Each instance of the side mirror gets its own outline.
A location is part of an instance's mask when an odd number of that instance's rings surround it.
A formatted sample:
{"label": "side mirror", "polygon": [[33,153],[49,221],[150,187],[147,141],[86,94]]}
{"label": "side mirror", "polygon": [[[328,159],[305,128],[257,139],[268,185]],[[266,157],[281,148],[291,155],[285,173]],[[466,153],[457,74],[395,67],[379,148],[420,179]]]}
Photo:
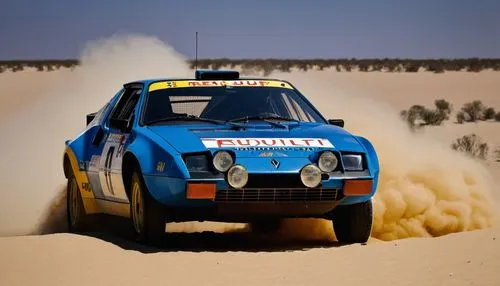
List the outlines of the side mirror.
{"label": "side mirror", "polygon": [[122,132],[126,132],[130,131],[130,120],[120,119],[111,118],[110,121],[110,125],[111,127],[119,129]]}
{"label": "side mirror", "polygon": [[344,120],[342,119],[329,119],[328,122],[329,124],[341,127],[343,128],[344,126]]}
{"label": "side mirror", "polygon": [[95,112],[93,113],[87,114],[86,117],[86,125],[89,125],[95,117],[97,113]]}

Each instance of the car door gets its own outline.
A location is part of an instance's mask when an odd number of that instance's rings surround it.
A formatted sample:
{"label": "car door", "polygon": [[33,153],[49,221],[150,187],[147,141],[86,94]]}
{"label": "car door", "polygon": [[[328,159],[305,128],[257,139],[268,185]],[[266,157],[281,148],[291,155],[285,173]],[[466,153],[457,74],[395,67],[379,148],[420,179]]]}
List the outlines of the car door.
{"label": "car door", "polygon": [[104,138],[102,142],[102,148],[99,155],[94,162],[94,170],[98,169],[98,182],[102,199],[121,202],[128,202],[122,178],[122,159],[129,135],[129,131],[124,131],[119,122],[124,120],[129,121],[129,126],[133,123],[136,106],[142,92],[142,86],[132,86],[126,88],[113,109],[107,118],[103,123]]}

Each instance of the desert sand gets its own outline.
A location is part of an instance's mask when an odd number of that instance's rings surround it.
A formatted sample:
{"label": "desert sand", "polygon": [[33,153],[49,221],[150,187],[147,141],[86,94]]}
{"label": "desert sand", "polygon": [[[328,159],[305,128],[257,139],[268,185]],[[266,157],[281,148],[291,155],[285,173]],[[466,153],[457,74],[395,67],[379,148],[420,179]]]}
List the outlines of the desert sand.
{"label": "desert sand", "polygon": [[395,283],[402,285],[500,285],[500,226],[498,222],[500,195],[500,164],[492,154],[485,161],[472,158],[452,150],[449,145],[459,136],[476,133],[493,149],[500,146],[500,122],[487,122],[456,124],[454,114],[441,126],[427,127],[413,134],[400,119],[399,112],[415,104],[431,107],[435,99],[447,99],[458,111],[464,102],[478,99],[500,111],[500,72],[484,71],[477,73],[458,72],[432,73],[337,72],[333,70],[281,73],[274,73],[269,76],[291,80],[328,118],[345,118],[347,130],[371,139],[379,153],[381,168],[380,184],[375,200],[375,223],[371,240],[365,245],[337,245],[330,223],[319,220],[290,220],[274,237],[261,237],[245,232],[244,225],[193,223],[166,226],[168,232],[191,232],[186,234],[172,233],[162,249],[147,248],[135,244],[108,229],[84,235],[64,233],[64,178],[61,164],[64,141],[79,133],[85,125],[85,114],[97,110],[118,90],[123,82],[137,78],[193,75],[181,56],[166,44],[152,38],[135,36],[126,38],[112,38],[89,44],[81,56],[82,66],[73,70],[5,72],[0,74],[0,133],[2,137],[0,152],[0,177],[3,183],[0,200],[0,285],[136,285],[141,282],[150,285],[180,284],[253,285],[315,285],[327,283],[385,285]]}

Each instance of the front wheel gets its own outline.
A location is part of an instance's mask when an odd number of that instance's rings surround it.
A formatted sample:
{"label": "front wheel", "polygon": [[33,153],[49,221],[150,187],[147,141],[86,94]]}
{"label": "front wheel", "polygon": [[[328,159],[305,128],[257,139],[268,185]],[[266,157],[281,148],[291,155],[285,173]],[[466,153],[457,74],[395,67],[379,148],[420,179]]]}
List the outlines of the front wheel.
{"label": "front wheel", "polygon": [[156,245],[160,243],[165,231],[165,220],[163,216],[162,207],[151,196],[145,185],[139,172],[135,171],[133,172],[131,184],[131,198],[130,209],[133,228],[136,239],[141,243]]}
{"label": "front wheel", "polygon": [[69,232],[74,233],[82,232],[86,230],[88,226],[88,218],[84,208],[83,201],[78,184],[74,175],[71,173],[68,178],[67,187],[67,214],[68,228]]}
{"label": "front wheel", "polygon": [[332,219],[334,231],[338,241],[341,243],[366,243],[368,240],[371,234],[373,222],[373,209],[372,200],[367,200],[369,201],[350,205],[343,205],[339,206],[334,210]]}

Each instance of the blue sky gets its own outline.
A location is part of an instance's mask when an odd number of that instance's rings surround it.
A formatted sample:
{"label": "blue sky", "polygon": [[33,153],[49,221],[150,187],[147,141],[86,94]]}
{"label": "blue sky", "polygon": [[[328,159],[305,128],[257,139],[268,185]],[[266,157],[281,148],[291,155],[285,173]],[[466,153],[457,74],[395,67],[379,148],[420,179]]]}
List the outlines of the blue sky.
{"label": "blue sky", "polygon": [[199,58],[223,57],[232,58],[425,58],[500,57],[500,1],[492,0],[332,0],[245,1],[140,0],[3,0],[0,11],[0,59],[53,59],[78,57],[86,42],[118,33],[137,33],[155,36],[170,44],[179,52],[190,58],[194,57],[194,32],[199,31]]}

